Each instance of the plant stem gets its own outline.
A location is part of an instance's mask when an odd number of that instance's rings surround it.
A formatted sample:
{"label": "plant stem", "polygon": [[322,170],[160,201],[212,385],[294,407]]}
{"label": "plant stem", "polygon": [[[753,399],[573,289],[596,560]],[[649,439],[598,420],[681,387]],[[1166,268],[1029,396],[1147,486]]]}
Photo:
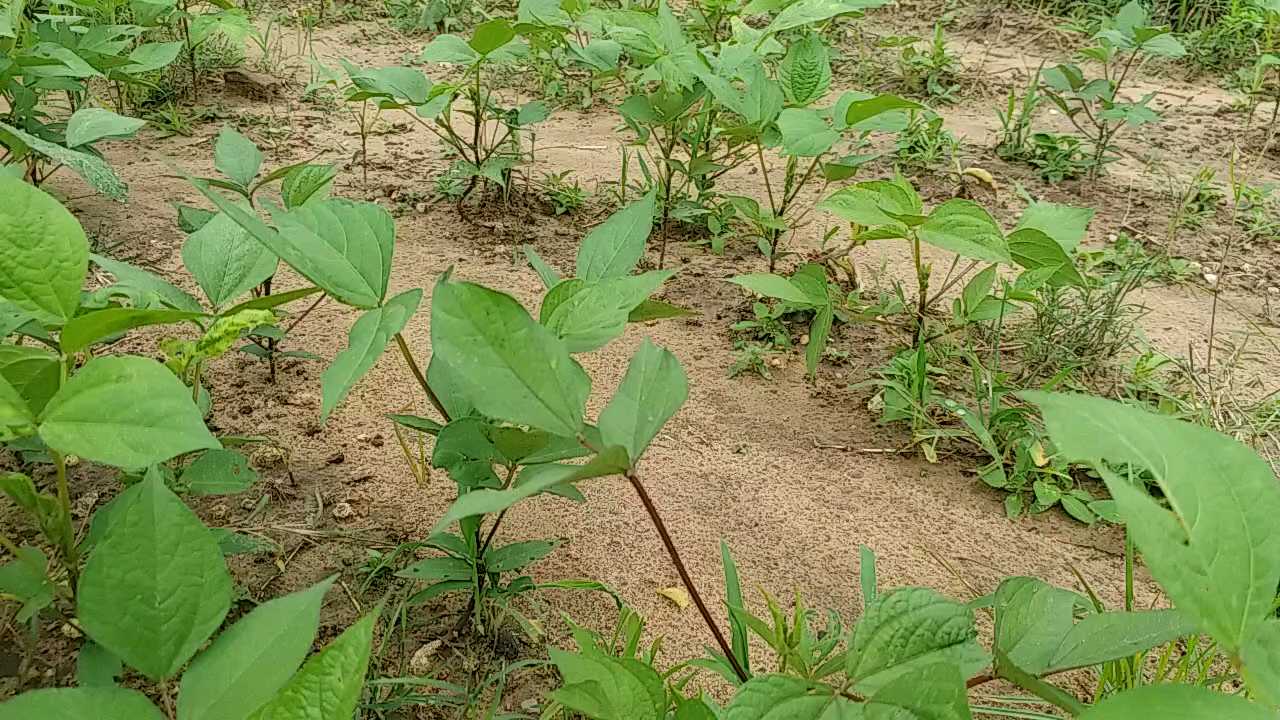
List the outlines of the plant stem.
{"label": "plant stem", "polygon": [[51,454],[54,460],[57,485],[57,495],[62,514],[62,529],[61,550],[63,561],[68,574],[68,581],[73,596],[75,595],[78,581],[78,566],[79,558],[73,528],[65,459],[61,453],[51,449]]}
{"label": "plant stem", "polygon": [[627,478],[639,497],[652,523],[658,532],[673,563],[683,583],[733,671],[743,683],[751,678],[740,664],[725,637],[710,613],[697,588],[687,570],[669,533],[663,520],[637,474],[633,470],[627,473]]}
{"label": "plant stem", "polygon": [[925,326],[925,319],[928,307],[928,271],[923,267],[921,257],[921,243],[918,234],[912,232],[912,255],[917,277],[918,289],[917,318],[915,332],[915,340],[918,345],[924,336]]}
{"label": "plant stem", "polygon": [[193,101],[199,103],[199,86],[197,65],[196,50],[191,40],[189,21],[189,10],[187,0],[183,0],[181,8],[182,13],[180,25],[187,51],[190,65],[190,72],[192,84],[192,93]]}
{"label": "plant stem", "polygon": [[451,417],[435,393],[429,385],[425,376],[413,356],[402,334],[397,331],[395,338],[401,353],[415,378],[430,402],[446,423],[451,421]]}

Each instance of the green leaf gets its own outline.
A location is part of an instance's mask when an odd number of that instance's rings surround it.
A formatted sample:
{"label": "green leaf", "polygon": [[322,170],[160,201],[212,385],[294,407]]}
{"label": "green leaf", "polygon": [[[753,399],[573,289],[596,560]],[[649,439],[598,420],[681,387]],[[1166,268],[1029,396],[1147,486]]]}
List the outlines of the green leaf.
{"label": "green leaf", "polygon": [[863,100],[854,100],[847,105],[843,119],[844,127],[854,128],[864,122],[877,117],[886,113],[908,110],[919,110],[923,107],[918,103],[892,95],[880,95]]}
{"label": "green leaf", "polygon": [[548,264],[542,258],[531,245],[526,244],[521,247],[530,265],[538,275],[545,289],[549,289],[559,283],[561,278],[558,272]]}
{"label": "green leaf", "polygon": [[182,248],[183,262],[215,310],[224,309],[226,305],[258,286],[277,272],[278,259],[271,250],[255,240],[234,220],[223,213],[218,213],[206,224],[188,237]]}
{"label": "green leaf", "polygon": [[800,0],[782,9],[766,29],[767,33],[773,34],[794,28],[816,24],[840,15],[860,12],[888,4],[889,0]]}
{"label": "green leaf", "polygon": [[150,702],[145,695],[133,689],[92,687],[88,688],[61,688],[30,691],[0,704],[0,720],[87,720],[165,720],[163,713]]}
{"label": "green leaf", "polygon": [[470,563],[460,558],[445,556],[427,558],[412,564],[396,572],[396,576],[423,582],[433,583],[441,581],[458,581],[465,580],[470,581],[473,577],[473,571]]}
{"label": "green leaf", "polygon": [[329,164],[312,164],[308,163],[293,168],[285,177],[281,186],[280,193],[286,209],[291,209],[301,206],[314,199],[324,199],[332,182],[336,175],[336,167]]}
{"label": "green leaf", "polygon": [[767,273],[752,273],[732,277],[727,281],[738,285],[758,294],[771,298],[808,306],[812,304],[808,295],[786,278],[778,275]]}
{"label": "green leaf", "polygon": [[966,606],[948,599],[931,590],[922,588],[904,588],[881,594],[869,606],[855,629],[846,665],[846,673],[864,694],[874,693],[901,674],[923,666],[943,662],[958,664],[967,673],[980,669],[986,663],[981,648],[977,646],[973,612]]}
{"label": "green leaf", "polygon": [[1067,253],[1072,253],[1084,238],[1089,224],[1096,212],[1090,208],[1080,208],[1043,201],[1033,201],[1023,213],[1018,224],[1018,229],[1030,228],[1038,230],[1049,236]]}
{"label": "green leaf", "polygon": [[217,440],[209,433],[187,387],[165,367],[151,359],[133,356],[106,356],[92,359],[63,386],[47,405],[41,418],[40,435],[50,447],[91,460],[126,468],[146,467],[195,450],[220,447]]}
{"label": "green leaf", "polygon": [[273,212],[273,218],[279,228],[282,247],[275,253],[313,282],[341,301],[362,308],[370,308],[381,304],[387,291],[395,240],[395,225],[389,211],[374,203],[332,199],[307,204],[285,212]]}
{"label": "green leaf", "polygon": [[1014,262],[1027,269],[1050,268],[1058,268],[1047,282],[1054,285],[1074,285],[1080,287],[1085,286],[1085,280],[1076,267],[1072,259],[1055,240],[1040,230],[1031,228],[1024,228],[1015,231],[1008,236],[1007,241],[1009,252]]}
{"label": "green leaf", "polygon": [[98,266],[115,276],[118,284],[136,289],[153,296],[157,301],[176,309],[197,313],[203,312],[201,305],[194,297],[155,274],[123,262],[95,254],[90,254],[89,258]]}
{"label": "green leaf", "polygon": [[816,376],[816,369],[826,347],[834,316],[834,311],[832,305],[828,304],[820,307],[814,318],[809,330],[809,341],[806,347],[806,368],[809,378],[813,380]]}
{"label": "green leaf", "polygon": [[586,352],[600,348],[623,333],[631,311],[637,307],[664,282],[673,275],[675,271],[651,271],[638,276],[614,277],[592,282],[585,282],[576,278],[561,282],[545,295],[540,313],[540,323],[556,333],[573,353]]}
{"label": "green leaf", "polygon": [[390,339],[404,328],[419,306],[422,295],[422,290],[415,288],[389,299],[384,306],[365,312],[353,325],[349,334],[348,347],[337,355],[322,376],[322,400],[321,417],[322,423],[347,395],[356,382],[368,372],[383,353]]}
{"label": "green leaf", "polygon": [[918,229],[920,239],[929,244],[965,257],[990,262],[1012,262],[1010,252],[1000,228],[987,211],[977,204],[969,200],[953,199],[936,208]]}
{"label": "green leaf", "polygon": [[580,280],[591,281],[627,276],[634,268],[643,255],[646,243],[652,228],[657,191],[651,191],[639,200],[630,204],[613,214],[584,237],[577,254],[576,275]]}
{"label": "green leaf", "polygon": [[165,325],[194,320],[205,317],[204,313],[167,309],[142,309],[130,307],[111,307],[76,316],[65,325],[59,337],[59,343],[64,353],[73,354],[81,351],[98,342],[134,328],[156,325]]}
{"label": "green leaf", "polygon": [[1143,720],[1147,718],[1167,720],[1274,720],[1274,712],[1239,696],[1227,695],[1202,687],[1177,684],[1158,684],[1140,687],[1119,693],[1086,710],[1078,720]]}
{"label": "green leaf", "polygon": [[197,496],[236,494],[249,489],[259,478],[257,471],[251,467],[248,460],[242,453],[232,450],[215,448],[204,452],[184,469],[180,477],[181,484],[190,493]]}
{"label": "green leaf", "polygon": [[514,298],[472,283],[453,281],[445,274],[438,282],[432,296],[431,343],[433,350],[433,364],[442,363],[459,391],[485,416],[538,428],[557,435],[574,436],[582,430],[585,402],[590,390],[590,378],[570,355],[568,347],[548,329],[538,324]]}
{"label": "green leaf", "polygon": [[643,453],[663,426],[679,409],[688,398],[688,385],[687,378],[679,362],[673,354],[646,339],[632,358],[621,384],[599,418],[599,427],[602,439],[606,446],[620,446],[625,448],[633,466],[637,463]]}
{"label": "green leaf", "polygon": [[495,19],[481,23],[474,28],[469,44],[471,48],[481,55],[487,55],[502,47],[515,38],[515,32],[509,20],[501,19]]}
{"label": "green leaf", "polygon": [[230,606],[232,583],[215,538],[188,507],[165,485],[162,473],[151,470],[143,481],[126,490],[112,508],[110,527],[89,558],[78,586],[78,614],[84,630],[89,637],[155,682],[172,677],[221,624]]}
{"label": "green leaf", "polygon": [[35,414],[26,400],[4,377],[0,374],[0,442],[6,442],[17,438],[26,437],[36,434],[35,419]]}
{"label": "green leaf", "polygon": [[[741,584],[736,563],[733,558],[728,544],[722,539],[720,545],[722,563],[725,580],[725,602],[730,607],[744,607]],[[750,675],[751,670],[749,644],[749,628],[736,613],[730,613],[729,618],[732,652],[742,668]]]}
{"label": "green leaf", "polygon": [[122,202],[127,198],[128,187],[105,160],[96,155],[67,148],[29,134],[4,122],[0,122],[0,136],[6,133],[14,137],[33,151],[69,168],[83,179],[96,191],[114,200]]}
{"label": "green leaf", "polygon": [[552,464],[536,466],[541,469],[532,479],[525,479],[526,470],[513,488],[505,490],[484,489],[472,490],[460,496],[435,525],[431,534],[445,532],[453,522],[480,515],[495,513],[512,506],[521,500],[549,490],[555,486],[591,478],[624,473],[629,467],[626,451],[620,447],[609,447],[583,465],[560,465]]}
{"label": "green leaf", "polygon": [[777,119],[777,126],[782,136],[782,150],[784,155],[800,157],[817,157],[827,152],[841,137],[817,111],[807,108],[787,108],[782,110]]}
{"label": "green leaf", "polygon": [[563,686],[551,694],[552,698],[566,707],[598,720],[661,720],[665,717],[666,695],[662,679],[652,667],[631,658],[617,658],[609,656],[592,646],[588,646],[575,653],[555,648],[549,648],[550,657],[563,679]]}
{"label": "green leaf", "polygon": [[482,57],[464,39],[452,34],[437,35],[423,50],[418,58],[422,61],[440,63],[469,65],[474,63]]}
{"label": "green leaf", "polygon": [[672,318],[696,316],[698,312],[659,300],[647,299],[632,309],[627,318],[627,323],[640,323]]}
{"label": "green leaf", "polygon": [[91,641],[86,641],[82,646],[77,656],[77,666],[76,681],[80,687],[115,687],[118,677],[122,675],[124,670],[121,660],[101,646]]}
{"label": "green leaf", "polygon": [[971,720],[964,677],[955,665],[946,663],[926,665],[897,677],[868,698],[865,710],[867,720]]}
{"label": "green leaf", "polygon": [[520,571],[551,553],[560,543],[547,540],[534,540],[510,544],[496,549],[489,550],[485,556],[484,567],[487,572],[499,573]]}
{"label": "green leaf", "polygon": [[[128,56],[129,64],[120,68],[119,72],[130,75],[138,75],[159,70],[172,64],[184,47],[184,43],[180,40],[171,42],[144,43],[137,46]],[[171,7],[176,3],[167,2],[161,4]],[[149,24],[137,19],[140,24]]]}
{"label": "green leaf", "polygon": [[832,74],[828,49],[818,33],[810,32],[797,41],[792,42],[778,68],[778,74],[787,102],[796,106],[804,106],[820,100],[831,86]]}
{"label": "green leaf", "polygon": [[76,111],[69,119],[65,133],[66,146],[73,148],[90,144],[105,139],[115,139],[132,137],[142,127],[146,124],[145,120],[126,117],[102,108],[87,108]]}
{"label": "green leaf", "polygon": [[215,143],[214,156],[214,166],[217,171],[242,188],[250,188],[262,165],[263,157],[256,145],[250,140],[229,126],[224,125]]}
{"label": "green leaf", "polygon": [[21,605],[14,619],[17,624],[25,624],[42,610],[52,605],[55,595],[55,588],[51,580],[48,559],[42,551],[33,547],[24,546],[18,548],[18,555],[7,562],[0,565],[0,598],[17,600]]}
{"label": "green leaf", "polygon": [[318,627],[323,599],[336,578],[331,577],[305,590],[274,599],[259,606],[218,636],[208,649],[201,653],[183,675],[177,700],[178,720],[242,720],[266,703],[287,683],[309,653]]}
{"label": "green leaf", "polygon": [[868,228],[877,228],[888,226],[893,232],[883,237],[907,237],[907,230],[895,216],[918,215],[922,210],[922,202],[915,190],[907,181],[900,178],[890,181],[875,181],[858,183],[851,187],[843,188],[818,204],[818,208],[830,212],[847,221]]}
{"label": "green leaf", "polygon": [[1137,612],[1090,613],[1076,623],[1076,607],[1088,607],[1085,599],[1076,593],[1054,587],[1036,578],[1016,577],[1004,580],[996,592],[994,605],[997,658],[1003,657],[1025,672],[1037,676],[1090,666],[1132,655],[1194,633],[1196,626],[1181,613],[1173,610]]}
{"label": "green leaf", "polygon": [[345,720],[354,714],[365,681],[374,631],[379,612],[375,610],[350,627],[321,652],[311,658],[275,696],[272,700],[252,714],[248,720]]}
{"label": "green leaf", "polygon": [[754,677],[740,688],[723,714],[724,720],[857,720],[864,717],[863,707],[835,693],[835,688],[822,684],[784,675],[768,674]]}
{"label": "green leaf", "polygon": [[1256,700],[1266,703],[1273,707],[1280,707],[1280,620],[1270,619],[1258,627],[1247,641],[1242,653],[1247,683]]}
{"label": "green leaf", "polygon": [[87,270],[88,242],[76,218],[51,196],[19,179],[0,177],[0,196],[6,199],[0,207],[0,256],[5,259],[0,265],[0,296],[42,322],[60,325],[73,317],[80,304],[80,294]]}
{"label": "green leaf", "polygon": [[416,106],[427,102],[431,91],[431,82],[419,69],[408,67],[389,67],[374,69],[360,69],[352,67],[347,70],[353,84],[362,92],[372,96],[378,96],[390,98],[400,103]]}
{"label": "green leaf", "polygon": [[[1275,518],[1280,515],[1280,489],[1267,463],[1248,447],[1209,429],[1098,398],[1061,394],[1025,393],[1027,399],[1040,406],[1049,434],[1065,461],[1091,464],[1103,477],[1120,513],[1149,567],[1175,605],[1232,654],[1239,654],[1253,634],[1271,614],[1280,570],[1280,533],[1273,532]],[[1111,469],[1122,463],[1149,471],[1170,505],[1167,510],[1144,490]]]}

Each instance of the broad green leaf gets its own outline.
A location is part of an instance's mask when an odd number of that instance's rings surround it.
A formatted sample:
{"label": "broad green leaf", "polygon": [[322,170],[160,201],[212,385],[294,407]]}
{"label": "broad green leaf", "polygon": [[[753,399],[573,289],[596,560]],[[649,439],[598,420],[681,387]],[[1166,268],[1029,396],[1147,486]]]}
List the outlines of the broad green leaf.
{"label": "broad green leaf", "polygon": [[551,660],[556,666],[563,680],[563,686],[551,694],[552,698],[569,709],[575,710],[597,720],[664,720],[666,707],[666,694],[662,678],[652,667],[634,659],[611,657],[590,644],[576,653],[554,648],[549,650]]}
{"label": "broad green leaf", "polygon": [[336,174],[335,166],[328,164],[313,164],[309,163],[295,167],[285,176],[280,189],[281,197],[286,209],[293,209],[313,200],[324,199]]}
{"label": "broad green leaf", "polygon": [[390,98],[398,102],[414,106],[426,103],[431,91],[431,82],[419,69],[407,67],[389,67],[374,69],[360,69],[352,67],[347,69],[352,83],[362,92],[372,96],[381,96]]}
{"label": "broad green leaf", "polygon": [[169,309],[144,309],[129,307],[111,307],[78,315],[65,325],[59,337],[59,343],[64,353],[73,354],[81,351],[96,343],[134,328],[155,325],[165,325],[194,320],[204,317],[203,313]]}
{"label": "broad green leaf", "polygon": [[18,624],[25,624],[39,612],[52,604],[55,596],[55,588],[50,578],[50,569],[47,557],[39,548],[24,546],[18,548],[17,556],[0,565],[0,596],[6,600],[17,600],[21,605],[14,619]]}
{"label": "broad green leaf", "polygon": [[249,720],[346,720],[354,715],[365,680],[376,622],[380,611],[375,610],[359,620],[319,653],[312,657],[270,701],[249,716]]}
{"label": "broad green leaf", "polygon": [[810,32],[797,41],[792,42],[778,68],[779,77],[787,102],[795,106],[806,106],[822,98],[831,85],[832,73],[828,49],[818,33]]}
{"label": "broad green leaf", "polygon": [[976,640],[973,611],[964,605],[950,600],[929,589],[919,588],[904,588],[880,594],[868,608],[855,628],[846,664],[846,673],[862,693],[874,693],[904,673],[941,662],[950,662],[962,668],[965,678],[986,664]]}
{"label": "broad green leaf", "polygon": [[1073,252],[1086,235],[1087,228],[1095,213],[1092,208],[1081,208],[1041,201],[1033,201],[1022,214],[1018,224],[1018,229],[1029,228],[1039,230],[1053,239],[1067,253]]}
{"label": "broad green leaf", "polygon": [[1056,272],[1051,276],[1048,282],[1054,285],[1069,285],[1084,286],[1085,280],[1076,267],[1072,259],[1063,249],[1061,245],[1044,232],[1033,228],[1022,228],[1011,233],[1006,240],[1012,260],[1026,269],[1057,268]]}
{"label": "broad green leaf", "polygon": [[723,715],[724,720],[859,720],[866,717],[863,706],[837,694],[834,687],[784,675],[769,674],[754,677],[739,689]]}
{"label": "broad green leaf", "polygon": [[918,231],[921,240],[936,247],[955,253],[963,257],[992,262],[1012,262],[1007,244],[999,226],[986,210],[972,201],[956,199],[947,202],[933,210],[923,224],[919,226]]}
{"label": "broad green leaf", "polygon": [[624,473],[630,467],[625,450],[620,447],[609,447],[583,465],[558,465],[554,464],[534,466],[541,469],[526,480],[527,469],[512,488],[505,490],[483,489],[469,491],[458,498],[435,525],[431,534],[445,532],[453,522],[476,516],[498,512],[514,505],[521,500],[549,490],[555,486],[591,478]]}
{"label": "broad green leaf", "polygon": [[787,108],[782,110],[777,119],[777,125],[782,137],[782,150],[784,155],[800,157],[817,157],[827,152],[841,137],[815,110],[804,108]]}
{"label": "broad green leaf", "polygon": [[277,251],[277,255],[339,300],[362,308],[380,305],[386,294],[394,250],[395,226],[389,211],[374,203],[333,199],[305,204],[286,212],[273,212],[286,253]]}
{"label": "broad green leaf", "polygon": [[123,664],[119,658],[91,640],[87,640],[81,647],[77,657],[76,682],[80,687],[113,687],[117,685],[117,680],[124,672]]}
{"label": "broad green leaf", "polygon": [[45,407],[39,428],[42,439],[52,448],[87,459],[126,468],[146,467],[195,450],[220,447],[217,440],[209,433],[187,387],[165,367],[151,359],[133,356],[106,356],[92,359],[64,385]]}
{"label": "broad green leaf", "polygon": [[249,236],[248,232],[224,213],[218,213],[206,224],[188,237],[182,248],[183,262],[215,310],[220,310],[274,275],[277,269],[278,259],[269,249]]}
{"label": "broad green leaf", "polygon": [[155,682],[172,677],[218,628],[230,607],[232,583],[216,540],[195,514],[165,485],[161,472],[151,471],[144,480],[125,491],[113,507],[110,526],[88,560],[78,587],[78,615],[86,635]]}
{"label": "broad green leaf", "polygon": [[643,255],[646,242],[651,232],[655,208],[656,191],[652,191],[639,200],[614,213],[600,225],[587,234],[579,248],[576,265],[576,275],[581,280],[592,281],[629,275]]}
{"label": "broad green leaf", "polygon": [[539,319],[542,325],[555,332],[572,353],[586,352],[600,348],[623,333],[631,312],[637,307],[664,282],[673,275],[675,271],[651,271],[637,276],[613,277],[591,282],[585,282],[575,278],[559,283],[544,297]]}
{"label": "broad green leaf", "polygon": [[38,154],[67,167],[77,174],[96,191],[114,200],[122,202],[127,198],[128,186],[115,172],[107,162],[97,155],[68,148],[29,134],[4,122],[0,122],[0,135],[9,134]]}
{"label": "broad green leaf", "polygon": [[225,631],[203,652],[198,656],[183,675],[177,700],[178,720],[243,720],[273,697],[299,668],[310,651],[318,627],[323,599],[335,578],[331,577],[305,590],[274,599],[259,606]]}
{"label": "broad green leaf", "polygon": [[800,0],[783,9],[766,28],[766,32],[773,34],[794,28],[816,24],[836,16],[859,12],[885,5],[891,0]]}
{"label": "broad green leaf", "polygon": [[494,19],[481,23],[474,28],[469,44],[471,48],[481,55],[487,55],[502,47],[515,38],[515,32],[509,20],[501,19]]}
{"label": "broad green leaf", "polygon": [[412,564],[396,572],[396,576],[421,582],[433,583],[443,581],[458,581],[465,580],[470,581],[473,577],[473,569],[469,562],[460,558],[445,556],[439,556],[425,559]]}
{"label": "broad green leaf", "polygon": [[[136,75],[155,71],[168,66],[174,61],[185,46],[184,42],[180,41],[145,43],[139,45],[128,55],[129,63],[118,71],[129,75]],[[159,4],[171,7],[176,3],[166,2]],[[149,24],[138,20],[140,24]]]}
{"label": "broad green leaf", "polygon": [[606,446],[620,446],[626,449],[632,465],[636,464],[645,450],[663,426],[679,410],[689,395],[687,378],[679,362],[673,354],[646,339],[632,358],[621,384],[599,418],[599,427],[602,439]]}
{"label": "broad green leaf", "polygon": [[778,275],[767,273],[752,273],[731,277],[728,281],[761,295],[771,298],[798,304],[811,305],[812,303],[808,295],[786,278]]}
{"label": "broad green leaf", "polygon": [[[1153,576],[1161,583],[1174,605],[1221,644],[1226,652],[1238,655],[1272,611],[1280,569],[1280,532],[1275,531],[1275,518],[1280,515],[1280,487],[1266,462],[1249,448],[1212,430],[1102,399],[1076,395],[1027,393],[1026,398],[1040,406],[1050,436],[1066,461],[1088,463],[1100,472]],[[1168,504],[1168,510],[1143,489],[1111,469],[1122,463],[1150,472]]]}
{"label": "broad green leaf", "polygon": [[348,347],[337,355],[332,364],[322,373],[322,398],[321,419],[322,423],[347,395],[356,382],[368,372],[383,353],[390,339],[404,328],[419,306],[422,295],[421,289],[414,288],[392,298],[382,306],[366,312],[353,325],[349,334]]}
{"label": "broad green leaf", "polygon": [[448,366],[448,375],[461,393],[485,416],[533,427],[562,436],[574,436],[582,430],[585,402],[590,390],[590,378],[570,355],[568,347],[548,329],[538,324],[514,298],[472,283],[451,280],[446,273],[437,283],[432,298],[431,339],[433,362]]}
{"label": "broad green leaf", "polygon": [[854,100],[847,105],[843,118],[844,127],[853,128],[863,123],[886,113],[908,110],[919,110],[923,107],[918,103],[892,95],[879,95],[863,100]]}
{"label": "broad green leaf", "polygon": [[470,65],[480,59],[481,55],[476,52],[463,38],[450,34],[443,34],[435,37],[423,50],[419,55],[419,59],[424,62]]}
{"label": "broad green leaf", "polygon": [[94,143],[104,139],[115,139],[132,137],[142,127],[146,124],[145,120],[122,116],[102,108],[86,108],[77,111],[69,118],[65,134],[66,146],[73,148]]}
{"label": "broad green leaf", "polygon": [[150,702],[146,696],[136,690],[113,687],[94,687],[90,688],[60,688],[29,691],[0,704],[0,720],[99,720],[165,720],[163,713]]}
{"label": "broad green leaf", "polygon": [[260,151],[253,142],[229,126],[224,125],[216,139],[214,153],[214,166],[217,171],[242,188],[250,188],[262,165],[263,157]]}
{"label": "broad green leaf", "polygon": [[869,698],[865,707],[865,717],[869,720],[970,720],[972,716],[969,709],[965,679],[955,665],[944,662],[926,665],[898,677],[886,684]]}
{"label": "broad green leaf", "polygon": [[1037,676],[1090,666],[1131,655],[1195,633],[1195,625],[1183,614],[1174,610],[1090,613],[1076,622],[1077,608],[1088,607],[1086,599],[1075,593],[1052,586],[1036,578],[1015,577],[1006,579],[997,590],[994,602],[996,659],[1003,657],[1026,673]]}
{"label": "broad green leaf", "polygon": [[1280,620],[1270,619],[1258,626],[1248,641],[1241,654],[1244,663],[1243,674],[1250,689],[1258,701],[1267,703],[1273,707],[1280,707]]}
{"label": "broad green leaf", "polygon": [[628,314],[627,323],[639,323],[672,318],[696,316],[698,312],[659,300],[645,299]]}
{"label": "broad green leaf", "polygon": [[90,253],[89,258],[98,266],[115,276],[116,282],[120,285],[133,288],[148,294],[164,304],[176,309],[197,313],[203,312],[201,305],[194,297],[155,274],[121,261]]}
{"label": "broad green leaf", "polygon": [[192,179],[193,184],[213,203],[270,250],[309,280],[343,303],[366,309],[379,306],[384,296],[394,247],[394,223],[388,212],[375,204],[338,200],[315,201],[287,211],[277,211],[273,217],[281,229],[277,232],[255,215],[210,189],[205,182]]}
{"label": "broad green leaf", "polygon": [[246,300],[222,312],[221,317],[226,318],[238,315],[249,310],[267,310],[296,301],[322,291],[319,287],[308,287],[281,293],[275,293]]}
{"label": "broad green leaf", "polygon": [[0,443],[36,434],[35,414],[24,397],[0,374]]}
{"label": "broad green leaf", "polygon": [[195,495],[219,495],[240,493],[248,489],[258,480],[259,475],[243,454],[234,450],[214,448],[204,452],[182,471],[179,481],[188,493]]}
{"label": "broad green leaf", "polygon": [[1079,720],[1273,720],[1275,713],[1261,705],[1252,703],[1240,696],[1226,695],[1203,687],[1175,684],[1158,684],[1145,686],[1121,692],[1088,709],[1079,716]]}
{"label": "broad green leaf", "polygon": [[485,571],[498,573],[519,571],[549,554],[560,544],[556,541],[540,540],[528,541],[510,544],[496,549],[489,550],[485,557]]}
{"label": "broad green leaf", "polygon": [[44,323],[60,325],[70,319],[78,309],[88,261],[88,243],[82,228],[73,215],[48,194],[18,179],[0,177],[0,196],[6,199],[0,206],[0,258],[0,297]]}
{"label": "broad green leaf", "polygon": [[884,237],[907,237],[907,230],[895,216],[918,215],[922,210],[922,202],[915,190],[907,181],[900,178],[890,181],[875,181],[858,183],[851,187],[843,188],[818,204],[818,208],[830,212],[847,221],[868,228],[890,227],[893,231]]}

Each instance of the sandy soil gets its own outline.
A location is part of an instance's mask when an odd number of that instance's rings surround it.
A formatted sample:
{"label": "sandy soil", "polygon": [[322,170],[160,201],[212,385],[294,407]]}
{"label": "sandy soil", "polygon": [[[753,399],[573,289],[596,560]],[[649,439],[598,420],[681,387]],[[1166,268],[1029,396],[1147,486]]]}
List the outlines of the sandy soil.
{"label": "sandy soil", "polygon": [[[907,442],[900,429],[877,427],[867,389],[852,387],[888,358],[901,339],[865,325],[839,328],[832,345],[850,354],[847,366],[824,365],[811,386],[796,355],[771,380],[726,377],[733,353],[727,327],[743,309],[743,293],[722,278],[765,268],[751,247],[731,247],[725,257],[673,243],[678,273],[664,297],[699,311],[698,318],[630,327],[624,339],[581,359],[595,381],[590,410],[597,412],[621,378],[627,358],[646,335],[674,351],[690,375],[691,399],[654,442],[641,471],[697,581],[713,602],[720,601],[719,541],[732,546],[746,584],[785,599],[800,591],[810,606],[857,615],[857,546],[866,544],[879,554],[882,585],[927,585],[958,597],[992,590],[1002,576],[1029,574],[1074,587],[1073,566],[1107,599],[1117,603],[1124,576],[1115,529],[1089,529],[1056,512],[1016,522],[1005,519],[1001,495],[978,481],[965,457],[934,464],[892,451]],[[318,426],[320,363],[287,364],[276,386],[266,384],[264,366],[240,357],[223,360],[213,375],[217,426],[225,432],[267,434],[288,450],[287,467],[267,468],[264,487],[273,500],[265,518],[253,521],[285,545],[282,565],[269,558],[235,561],[236,570],[255,598],[279,594],[341,569],[351,587],[366,549],[421,538],[454,496],[442,472],[421,488],[406,470],[384,413],[427,409],[399,357],[388,353],[323,428]],[[271,103],[227,95],[215,99],[231,122],[264,145],[270,166],[320,156],[348,165],[336,193],[394,203],[400,212],[392,292],[431,285],[445,268],[530,301],[541,291],[535,275],[514,254],[528,242],[553,264],[569,268],[580,236],[603,216],[598,209],[560,218],[534,213],[481,211],[464,220],[449,203],[413,206],[431,195],[432,180],[448,163],[433,137],[394,117],[371,142],[369,187],[351,160],[360,147],[349,118],[298,102],[306,73],[295,60],[294,85]],[[994,159],[995,105],[1043,61],[1063,57],[1058,36],[1033,19],[1005,19],[966,10],[950,36],[967,69],[961,104],[940,110],[963,140],[966,163],[991,169],[1003,189],[990,203],[1007,223],[1023,206],[1011,188],[1018,181],[1039,197],[1098,208],[1087,242],[1095,247],[1123,228],[1153,242],[1163,242],[1172,205],[1167,178],[1186,177],[1205,164],[1225,169],[1232,142],[1242,135],[1243,115],[1222,113],[1232,96],[1209,85],[1147,75],[1137,89],[1157,88],[1168,119],[1149,132],[1127,136],[1128,158],[1101,182],[1044,186],[1031,170]],[[538,579],[589,578],[606,582],[649,619],[651,634],[665,636],[668,661],[689,659],[711,642],[692,608],[680,610],[655,592],[679,581],[630,486],[617,479],[585,482],[586,505],[544,498],[517,506],[503,527],[500,541],[559,536],[568,542],[535,570]],[[210,173],[215,122],[186,137],[148,134],[142,143],[112,145],[106,154],[132,186],[129,205],[113,205],[66,178],[54,183],[101,247],[117,257],[148,265],[187,285],[178,257],[182,238],[168,203],[198,199],[172,168]],[[588,111],[558,110],[539,132],[535,174],[570,169],[586,187],[617,179],[620,136],[607,106]],[[1171,353],[1204,352],[1211,309],[1206,283],[1198,277],[1183,285],[1144,290],[1144,328],[1153,343]],[[1269,323],[1266,288],[1280,283],[1275,247],[1230,257],[1219,332],[1275,332]],[[398,64],[425,43],[372,22],[354,22],[317,31],[312,48],[327,63],[343,57],[365,66]],[[595,628],[611,627],[614,605],[603,594],[546,593],[534,614],[545,619],[553,638],[562,637],[559,611]],[[326,302],[298,330],[299,345],[329,359],[343,347],[353,313]],[[1230,223],[1220,218],[1201,232],[1179,234],[1170,250],[1211,267],[1217,264]],[[858,263],[906,279],[909,258],[895,246],[869,247]],[[923,28],[928,9],[911,6],[870,21],[871,32]],[[257,495],[202,507],[211,523],[236,524],[252,508]],[[427,301],[404,333],[421,359],[429,354]],[[327,633],[354,617],[354,602],[336,593],[330,596]],[[815,247],[823,228],[813,223],[791,240],[796,248]],[[745,173],[730,181],[748,194],[759,192],[758,180]],[[1275,368],[1273,353],[1247,367],[1256,375]],[[355,516],[338,522],[330,510],[345,501]],[[1155,586],[1143,581],[1139,600],[1152,602]],[[926,183],[941,201],[949,191],[945,183]],[[1268,158],[1263,175],[1274,181],[1276,164]],[[420,610],[424,625],[437,606]]]}

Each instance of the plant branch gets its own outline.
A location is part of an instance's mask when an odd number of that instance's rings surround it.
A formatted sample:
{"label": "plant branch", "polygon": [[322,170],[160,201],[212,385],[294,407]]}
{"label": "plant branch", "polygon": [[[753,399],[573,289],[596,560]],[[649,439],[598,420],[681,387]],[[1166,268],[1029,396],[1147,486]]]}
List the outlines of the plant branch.
{"label": "plant branch", "polygon": [[402,334],[397,331],[395,338],[400,351],[416,380],[425,393],[429,401],[447,424],[452,418],[428,383],[424,374],[414,358]]}
{"label": "plant branch", "polygon": [[741,681],[745,682],[751,678],[738,661],[724,635],[710,613],[697,588],[687,570],[669,533],[663,520],[637,474],[632,469],[626,476],[639,497],[652,523],[658,532],[675,567],[699,612],[736,675]]}

